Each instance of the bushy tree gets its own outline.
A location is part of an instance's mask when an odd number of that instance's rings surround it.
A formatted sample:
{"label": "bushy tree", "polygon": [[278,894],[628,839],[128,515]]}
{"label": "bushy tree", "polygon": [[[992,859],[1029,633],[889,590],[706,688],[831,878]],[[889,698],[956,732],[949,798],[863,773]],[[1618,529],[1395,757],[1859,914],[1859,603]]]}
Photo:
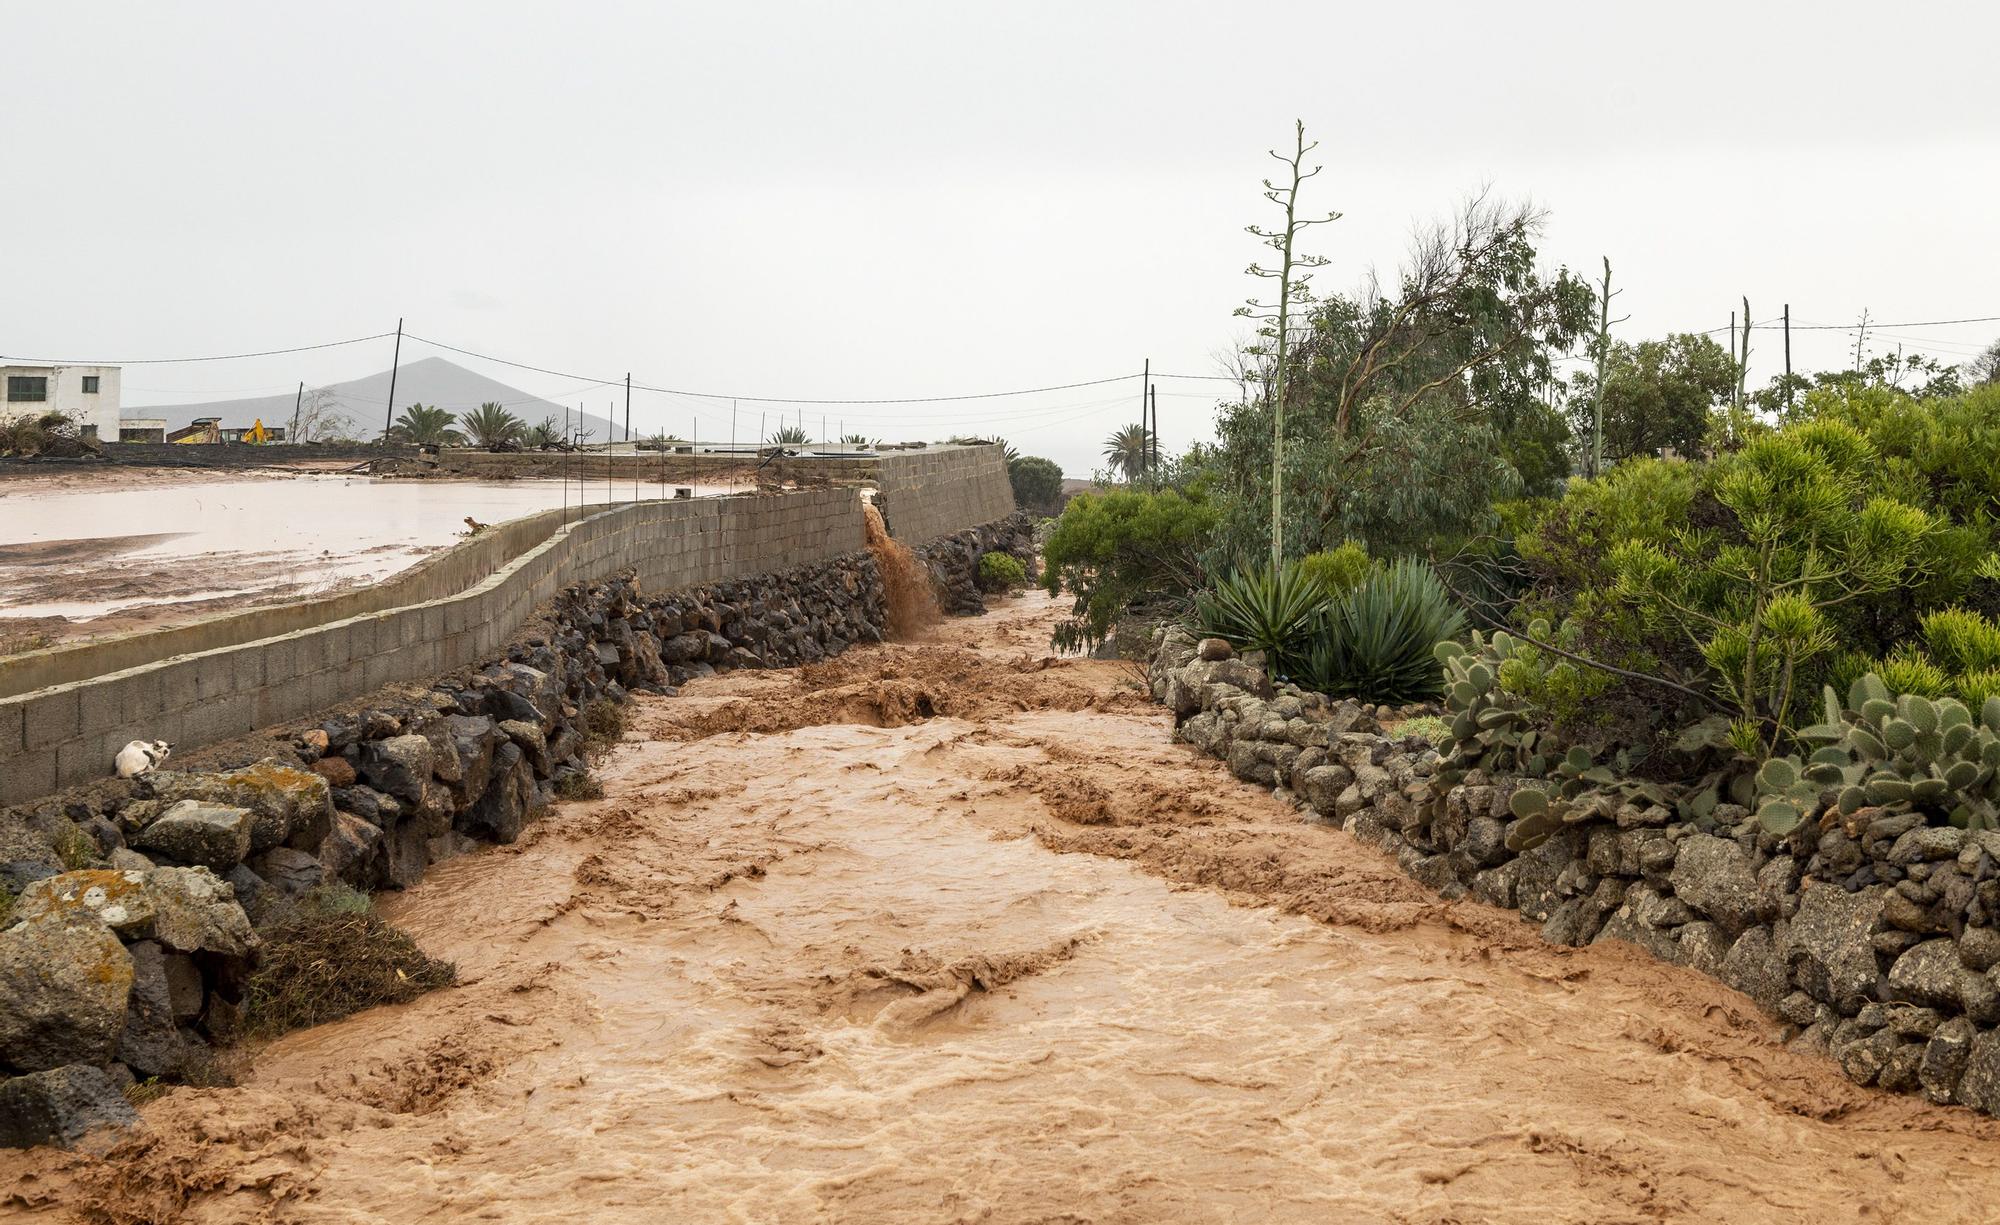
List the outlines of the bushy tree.
{"label": "bushy tree", "polygon": [[[1674,334],[1660,340],[1643,341],[1635,345],[1612,341],[1607,359],[1603,411],[1603,448],[1607,464],[1632,457],[1653,455],[1668,447],[1684,457],[1699,453],[1713,416],[1728,404],[1736,386],[1737,367],[1726,348],[1711,338],[1693,334]],[[1579,373],[1571,379],[1570,424],[1581,438],[1590,436],[1594,375]]]}
{"label": "bushy tree", "polygon": [[1053,461],[1039,456],[1021,456],[1009,462],[1009,475],[1015,502],[1020,508],[1042,515],[1052,515],[1058,508],[1061,500],[1063,475],[1062,469]]}
{"label": "bushy tree", "polygon": [[1052,596],[1066,590],[1075,596],[1072,619],[1057,629],[1057,644],[1071,646],[1099,642],[1108,634],[1113,620],[1136,600],[1149,597],[1180,605],[1206,580],[1200,555],[1219,518],[1217,509],[1200,494],[1185,496],[1172,490],[1160,492],[1116,491],[1100,494],[1080,494],[1070,500],[1043,544],[1043,584]]}
{"label": "bushy tree", "polygon": [[[1555,355],[1570,347],[1592,324],[1593,291],[1565,269],[1544,275],[1535,264],[1541,213],[1481,197],[1471,199],[1450,219],[1421,232],[1391,287],[1371,278],[1356,294],[1331,296],[1312,306],[1309,329],[1291,351],[1284,431],[1284,554],[1291,558],[1357,537],[1379,554],[1412,551],[1437,534],[1470,531],[1491,521],[1491,503],[1533,485],[1547,490],[1566,468],[1562,425],[1547,402]],[[1227,506],[1214,560],[1242,558],[1268,540],[1274,380],[1262,377],[1251,400],[1221,406],[1211,485]]]}

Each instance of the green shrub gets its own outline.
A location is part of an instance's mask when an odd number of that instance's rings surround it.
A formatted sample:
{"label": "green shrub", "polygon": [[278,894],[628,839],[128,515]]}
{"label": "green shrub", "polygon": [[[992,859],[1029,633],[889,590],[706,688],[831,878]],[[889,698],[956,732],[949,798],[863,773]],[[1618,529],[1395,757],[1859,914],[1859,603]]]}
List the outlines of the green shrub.
{"label": "green shrub", "polygon": [[559,799],[583,801],[601,799],[605,793],[603,785],[594,772],[587,770],[574,770],[560,773],[554,781],[553,792]]}
{"label": "green shrub", "polygon": [[1184,609],[1192,593],[1206,583],[1199,555],[1209,542],[1218,518],[1215,508],[1199,493],[1115,491],[1102,494],[1081,494],[1071,499],[1043,542],[1043,585],[1053,596],[1066,590],[1074,595],[1073,618],[1056,627],[1055,642],[1060,647],[1088,646],[1104,640],[1114,619],[1137,601],[1152,601]]}
{"label": "green shrub", "polygon": [[983,591],[998,592],[1017,589],[1026,585],[1027,577],[1025,567],[1018,559],[1007,553],[990,550],[981,556],[978,567],[978,584]]}
{"label": "green shrub", "polygon": [[607,698],[598,698],[587,703],[582,712],[580,721],[584,749],[588,752],[600,752],[618,742],[624,731],[626,712],[622,705]]}
{"label": "green shrub", "polygon": [[1366,549],[1356,542],[1349,541],[1334,550],[1311,553],[1300,560],[1299,566],[1310,578],[1314,579],[1329,596],[1341,596],[1357,587],[1369,575],[1372,564]]}
{"label": "green shrub", "polygon": [[1323,588],[1296,563],[1275,571],[1268,567],[1241,571],[1215,584],[1213,589],[1195,596],[1196,621],[1204,634],[1224,639],[1242,651],[1264,651],[1274,672],[1289,675],[1303,665],[1311,640],[1317,637],[1328,602]]}
{"label": "green shrub", "polygon": [[1374,572],[1359,587],[1329,602],[1308,649],[1299,681],[1311,688],[1338,697],[1353,697],[1370,702],[1400,704],[1437,697],[1443,690],[1443,668],[1435,653],[1436,644],[1459,637],[1465,630],[1464,614],[1452,603],[1429,565],[1406,557]]}
{"label": "green shrub", "polygon": [[1401,737],[1418,737],[1436,745],[1444,742],[1449,735],[1449,724],[1439,716],[1419,716],[1404,720],[1394,727],[1394,734]]}
{"label": "green shrub", "polygon": [[1063,471],[1054,461],[1038,456],[1022,456],[1011,459],[1008,464],[1010,483],[1017,507],[1036,513],[1051,514],[1061,506]]}

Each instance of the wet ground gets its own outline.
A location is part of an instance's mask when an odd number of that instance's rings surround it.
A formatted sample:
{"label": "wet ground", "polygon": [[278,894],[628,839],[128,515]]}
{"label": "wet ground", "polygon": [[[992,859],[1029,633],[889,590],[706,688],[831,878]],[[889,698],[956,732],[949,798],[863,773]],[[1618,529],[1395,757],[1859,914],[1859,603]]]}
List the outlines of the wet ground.
{"label": "wet ground", "polygon": [[384,909],[462,971],[460,987],[283,1039],[259,1054],[241,1089],[176,1091],[145,1109],[153,1131],[109,1160],[52,1154],[0,1156],[0,1207],[30,1219],[384,1222],[1289,1222],[1992,1221],[2000,1123],[1853,1086],[1828,1062],[1783,1050],[1774,1025],[1737,993],[1624,946],[1550,948],[1508,911],[1439,901],[1372,852],[1177,745],[1131,665],[1047,656],[1055,606],[1037,594],[937,630],[933,641],[857,650],[825,665],[696,681],[676,700],[639,699],[626,741],[605,764],[606,799],[560,806],[518,844],[454,860]]}
{"label": "wet ground", "polygon": [[[0,481],[0,643],[37,637],[61,639],[160,625],[246,604],[319,595],[384,578],[465,536],[468,518],[487,525],[564,505],[598,505],[635,498],[632,482],[396,480],[325,473],[216,473],[107,470]],[[635,496],[659,497],[658,485],[644,485]],[[726,484],[700,493],[728,492]]]}

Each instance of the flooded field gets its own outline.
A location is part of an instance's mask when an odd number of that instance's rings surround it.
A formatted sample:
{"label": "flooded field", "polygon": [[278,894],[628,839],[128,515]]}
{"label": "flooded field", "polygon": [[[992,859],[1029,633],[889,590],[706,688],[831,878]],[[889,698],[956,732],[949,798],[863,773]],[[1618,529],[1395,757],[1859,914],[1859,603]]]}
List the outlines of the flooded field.
{"label": "flooded field", "polygon": [[[634,485],[533,480],[494,482],[397,480],[323,473],[234,475],[213,473],[110,472],[0,482],[0,652],[11,641],[24,644],[138,628],[244,604],[317,595],[382,579],[463,538],[470,520],[489,525],[551,508],[633,500]],[[638,497],[659,497],[658,485],[641,485]],[[723,485],[698,489],[703,496],[730,491]]]}

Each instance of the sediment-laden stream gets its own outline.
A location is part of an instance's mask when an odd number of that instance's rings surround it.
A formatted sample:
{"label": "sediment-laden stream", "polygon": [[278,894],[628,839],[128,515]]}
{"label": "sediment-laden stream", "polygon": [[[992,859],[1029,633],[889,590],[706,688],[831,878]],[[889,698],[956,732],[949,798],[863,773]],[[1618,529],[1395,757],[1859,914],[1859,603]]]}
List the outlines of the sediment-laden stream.
{"label": "sediment-laden stream", "polygon": [[0,1157],[0,1212],[127,1221],[1258,1222],[1991,1221],[2000,1178],[2000,1123],[1853,1086],[1828,1062],[1783,1050],[1774,1024],[1726,987],[1623,946],[1549,948],[1511,913],[1436,899],[1382,858],[1178,746],[1131,665],[1047,658],[1053,604],[1030,595],[916,643],[864,649],[807,669],[721,676],[637,707],[628,739],[605,766],[607,799],[562,806],[516,844],[451,861],[385,910],[462,970],[462,986],[282,1040],[259,1054],[242,1088],[177,1091],[145,1109],[152,1132],[110,1160],[49,1153]]}

